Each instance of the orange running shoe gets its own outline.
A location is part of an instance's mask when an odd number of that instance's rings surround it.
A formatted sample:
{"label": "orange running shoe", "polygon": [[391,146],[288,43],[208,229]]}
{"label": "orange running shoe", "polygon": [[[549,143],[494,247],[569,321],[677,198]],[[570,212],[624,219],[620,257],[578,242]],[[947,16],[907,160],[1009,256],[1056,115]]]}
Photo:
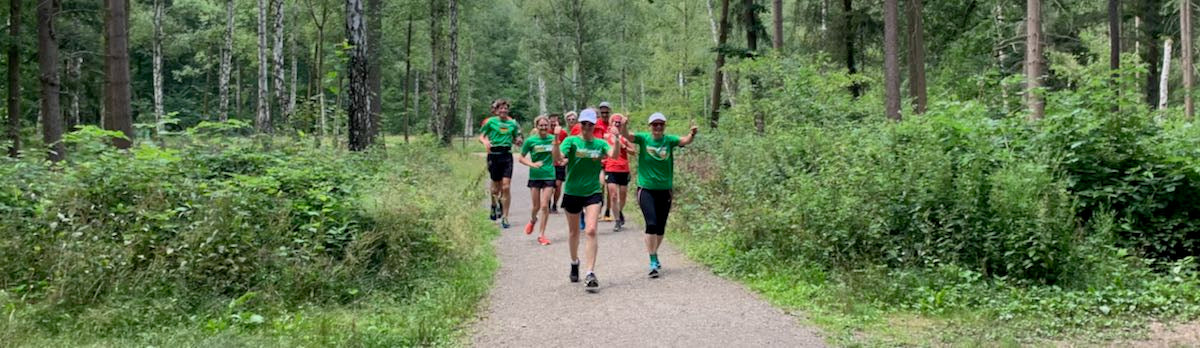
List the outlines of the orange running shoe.
{"label": "orange running shoe", "polygon": [[534,228],[534,222],[529,222],[525,227],[524,233],[528,235],[532,233]]}
{"label": "orange running shoe", "polygon": [[546,246],[544,245],[549,245],[550,243],[549,239],[548,239],[543,236],[539,236],[537,240],[541,245]]}

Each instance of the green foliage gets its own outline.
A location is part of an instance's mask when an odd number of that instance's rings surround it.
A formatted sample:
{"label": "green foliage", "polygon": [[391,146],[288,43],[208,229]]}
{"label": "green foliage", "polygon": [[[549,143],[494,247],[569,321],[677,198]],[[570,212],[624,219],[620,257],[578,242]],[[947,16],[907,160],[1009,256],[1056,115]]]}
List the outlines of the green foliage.
{"label": "green foliage", "polygon": [[[22,340],[85,329],[93,337],[121,338],[161,327],[202,327],[213,335],[229,331],[276,331],[299,322],[287,317],[298,308],[336,308],[365,301],[391,302],[397,307],[428,300],[433,307],[416,311],[425,319],[443,322],[433,331],[392,330],[379,338],[407,345],[449,340],[458,321],[466,318],[491,278],[480,230],[487,230],[475,210],[447,210],[438,205],[450,197],[463,200],[463,206],[481,199],[480,194],[450,188],[476,185],[478,178],[460,176],[460,185],[432,188],[425,184],[456,170],[429,144],[393,147],[388,151],[354,155],[287,145],[264,150],[247,140],[214,135],[240,132],[249,125],[235,122],[226,124],[205,123],[187,132],[193,135],[173,149],[144,144],[127,151],[89,151],[117,133],[86,127],[65,137],[74,150],[71,163],[57,166],[9,159],[0,168],[0,213],[6,222],[0,229],[0,252],[7,259],[0,266],[0,302],[12,320],[0,325],[0,337]],[[442,294],[441,281],[467,281],[461,289],[422,301],[416,294]],[[333,334],[326,345],[353,338]]]}

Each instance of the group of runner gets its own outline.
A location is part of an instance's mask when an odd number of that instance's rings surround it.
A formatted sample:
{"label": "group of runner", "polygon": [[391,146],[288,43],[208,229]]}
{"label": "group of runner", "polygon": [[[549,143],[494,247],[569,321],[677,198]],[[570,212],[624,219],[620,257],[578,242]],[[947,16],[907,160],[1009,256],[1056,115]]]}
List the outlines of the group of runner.
{"label": "group of runner", "polygon": [[[630,180],[629,155],[637,155],[637,201],[645,219],[645,245],[649,258],[649,278],[657,278],[662,268],[658,255],[672,203],[675,149],[692,143],[699,129],[693,124],[686,136],[665,135],[667,119],[661,112],[650,115],[646,121],[651,131],[632,134],[628,127],[629,118],[619,114],[612,114],[610,105],[606,101],[594,108],[565,113],[566,125],[559,125],[557,114],[537,116],[534,121],[535,131],[526,139],[521,132],[519,123],[508,114],[508,102],[500,98],[491,105],[492,116],[485,120],[480,130],[480,142],[488,149],[487,166],[491,182],[491,219],[500,221],[501,228],[511,228],[508,218],[513,161],[512,146],[520,146],[518,162],[531,168],[527,185],[531,191],[532,207],[530,219],[525,228],[525,234],[531,234],[536,227],[539,231],[538,241],[542,246],[551,244],[545,233],[548,217],[560,208],[566,212],[570,261],[569,282],[580,282],[580,266],[585,267],[584,284],[587,291],[596,291],[600,284],[594,272],[598,247],[597,230],[603,207],[609,208],[604,213],[604,221],[615,221],[614,231],[621,231],[625,222],[623,212]],[[581,230],[586,239],[584,251],[586,263],[581,263],[578,250]]]}

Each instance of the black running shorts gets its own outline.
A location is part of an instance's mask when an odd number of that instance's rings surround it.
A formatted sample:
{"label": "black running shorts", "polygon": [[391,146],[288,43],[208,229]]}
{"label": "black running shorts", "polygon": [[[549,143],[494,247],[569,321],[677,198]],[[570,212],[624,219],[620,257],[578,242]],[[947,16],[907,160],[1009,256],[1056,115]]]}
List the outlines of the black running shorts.
{"label": "black running shorts", "polygon": [[492,147],[487,157],[487,165],[490,178],[493,181],[500,181],[505,178],[511,179],[513,168],[513,159],[510,147]]}
{"label": "black running shorts", "polygon": [[620,186],[628,186],[630,179],[630,172],[606,172],[606,182],[610,184],[616,184]]}
{"label": "black running shorts", "polygon": [[595,194],[585,197],[569,195],[570,194],[564,194],[561,202],[564,210],[570,214],[578,214],[582,212],[585,207],[599,204],[603,201],[602,194]]}

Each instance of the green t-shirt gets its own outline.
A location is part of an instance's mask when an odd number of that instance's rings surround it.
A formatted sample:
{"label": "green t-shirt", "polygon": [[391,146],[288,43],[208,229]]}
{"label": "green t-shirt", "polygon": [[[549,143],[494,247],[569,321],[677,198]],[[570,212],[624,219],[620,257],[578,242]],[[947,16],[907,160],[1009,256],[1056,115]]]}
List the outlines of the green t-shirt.
{"label": "green t-shirt", "polygon": [[659,140],[655,140],[650,133],[642,132],[634,135],[634,143],[638,145],[638,186],[646,189],[659,190],[668,190],[673,188],[674,156],[674,149],[678,146],[680,141],[678,136],[670,135],[665,135]]}
{"label": "green t-shirt", "polygon": [[510,117],[507,121],[503,120],[499,117],[492,117],[480,128],[480,133],[485,135],[489,140],[492,147],[503,146],[512,146],[515,138],[520,132],[520,128],[519,123],[514,119]]}
{"label": "green t-shirt", "polygon": [[556,174],[553,161],[553,156],[552,151],[555,138],[551,134],[544,137],[538,136],[533,136],[525,140],[521,148],[520,152],[522,156],[531,154],[531,162],[541,162],[543,165],[539,168],[530,167],[529,174],[529,180],[556,180]]}
{"label": "green t-shirt", "polygon": [[568,160],[566,177],[563,189],[564,194],[584,197],[601,193],[602,186],[598,177],[603,167],[600,159],[609,152],[611,146],[605,141],[596,137],[589,143],[579,136],[572,136],[566,138],[559,147],[563,156]]}

